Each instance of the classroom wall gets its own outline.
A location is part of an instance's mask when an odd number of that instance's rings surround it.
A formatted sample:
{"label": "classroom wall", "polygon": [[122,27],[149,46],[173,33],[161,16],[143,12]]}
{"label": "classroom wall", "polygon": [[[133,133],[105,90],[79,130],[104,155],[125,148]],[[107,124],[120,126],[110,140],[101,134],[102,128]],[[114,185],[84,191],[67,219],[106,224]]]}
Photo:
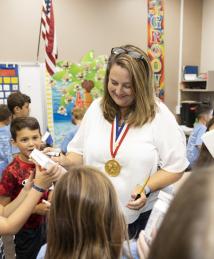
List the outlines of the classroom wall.
{"label": "classroom wall", "polygon": [[[72,61],[78,61],[84,53],[93,48],[96,55],[103,54],[109,54],[111,48],[125,43],[132,43],[146,50],[147,46],[147,0],[55,0],[55,15],[57,34],[57,38],[59,49],[59,59],[66,59]],[[5,25],[1,28],[0,57],[0,61],[31,62],[36,62],[37,47],[42,0],[33,1],[25,0],[0,0],[0,22]],[[180,0],[165,0],[165,75],[166,95],[165,102],[174,113],[177,102],[178,73],[179,69],[178,61],[179,57],[179,38]],[[39,62],[44,62],[44,52],[42,47],[39,58]],[[43,46],[43,41],[40,45]]]}
{"label": "classroom wall", "polygon": [[10,61],[21,62],[36,61],[37,46],[39,30],[39,24],[41,12],[41,0],[31,1],[33,0],[11,0],[3,1],[5,0],[0,0],[0,19],[1,29],[0,52],[0,61]]}
{"label": "classroom wall", "polygon": [[214,39],[214,16],[213,18],[214,10],[214,1],[212,0],[204,0],[203,3],[203,10],[202,29],[202,39],[201,58],[201,70],[202,72],[206,72],[209,70],[214,70],[214,53],[213,49]]}
{"label": "classroom wall", "polygon": [[[146,1],[138,0],[54,0],[54,7],[59,55],[59,59],[78,62],[83,54],[89,50],[94,49],[96,54],[108,54],[113,46],[118,46],[125,43],[132,43],[146,50],[147,42],[147,10]],[[1,30],[1,36],[4,35],[3,40],[0,41],[0,59],[6,61],[36,61],[39,28],[42,0],[35,1],[23,0],[0,0],[0,18],[1,24],[5,24]],[[41,48],[39,61],[44,62],[44,55],[43,48]],[[40,42],[43,46],[43,41]]]}
{"label": "classroom wall", "polygon": [[171,110],[174,114],[176,109],[178,90],[178,84],[179,78],[178,80],[179,64],[179,41],[180,37],[179,33],[180,27],[180,0],[175,0],[171,1],[165,1],[165,14],[166,12],[165,19],[165,101],[167,105]]}
{"label": "classroom wall", "polygon": [[200,67],[201,55],[201,41],[202,21],[202,17],[203,1],[201,0],[184,0],[183,24],[183,38],[182,59],[182,66],[185,65],[199,65]]}
{"label": "classroom wall", "polygon": [[108,54],[113,46],[119,46],[125,43],[131,43],[139,46],[144,49],[146,49],[147,40],[146,36],[147,28],[146,24],[147,14],[146,1],[136,0],[90,0],[92,1],[84,0],[61,0],[56,2],[56,18],[58,22],[58,31],[57,33],[60,45],[59,48],[60,58],[79,61],[80,57],[90,49],[94,49],[96,54]]}

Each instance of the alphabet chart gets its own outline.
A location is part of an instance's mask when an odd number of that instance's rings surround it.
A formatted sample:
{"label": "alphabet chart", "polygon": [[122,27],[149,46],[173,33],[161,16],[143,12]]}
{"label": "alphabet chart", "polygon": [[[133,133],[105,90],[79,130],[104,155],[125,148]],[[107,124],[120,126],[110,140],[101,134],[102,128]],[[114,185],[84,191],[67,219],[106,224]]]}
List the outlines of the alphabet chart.
{"label": "alphabet chart", "polygon": [[15,92],[19,90],[19,82],[18,69],[18,65],[12,64],[0,64],[0,104],[7,104],[7,97],[13,92]]}

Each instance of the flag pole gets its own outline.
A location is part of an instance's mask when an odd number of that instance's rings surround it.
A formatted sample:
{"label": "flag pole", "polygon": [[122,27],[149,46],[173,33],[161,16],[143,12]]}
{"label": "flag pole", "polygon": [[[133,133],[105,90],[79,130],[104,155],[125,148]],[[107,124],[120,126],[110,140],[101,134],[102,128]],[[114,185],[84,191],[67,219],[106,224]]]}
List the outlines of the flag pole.
{"label": "flag pole", "polygon": [[40,47],[41,33],[42,23],[42,12],[41,14],[40,24],[39,35],[38,41],[37,52],[37,60],[36,58],[37,62],[38,64],[38,62]]}

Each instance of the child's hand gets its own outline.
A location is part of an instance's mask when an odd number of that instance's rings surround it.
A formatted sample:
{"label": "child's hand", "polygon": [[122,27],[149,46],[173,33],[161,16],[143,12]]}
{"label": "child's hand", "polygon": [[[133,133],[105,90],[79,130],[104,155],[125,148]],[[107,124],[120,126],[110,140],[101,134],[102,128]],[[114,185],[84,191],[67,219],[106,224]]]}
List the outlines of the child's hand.
{"label": "child's hand", "polygon": [[36,205],[33,211],[33,214],[42,215],[42,216],[46,216],[50,209],[50,204],[46,203],[40,203]]}
{"label": "child's hand", "polygon": [[33,184],[33,180],[35,175],[35,172],[31,171],[28,179],[24,181],[26,182],[25,183],[23,189],[28,192],[31,188]]}
{"label": "child's hand", "polygon": [[35,185],[36,185],[45,190],[47,190],[52,184],[52,183],[57,181],[62,175],[62,169],[57,165],[59,164],[54,164],[56,165],[52,165],[47,169],[49,170],[43,169],[40,166],[36,165],[36,175],[34,181]]}
{"label": "child's hand", "polygon": [[149,251],[149,247],[147,243],[146,242],[144,235],[144,231],[141,231],[138,239],[137,242],[138,253],[140,257],[140,259],[146,259],[148,257]]}

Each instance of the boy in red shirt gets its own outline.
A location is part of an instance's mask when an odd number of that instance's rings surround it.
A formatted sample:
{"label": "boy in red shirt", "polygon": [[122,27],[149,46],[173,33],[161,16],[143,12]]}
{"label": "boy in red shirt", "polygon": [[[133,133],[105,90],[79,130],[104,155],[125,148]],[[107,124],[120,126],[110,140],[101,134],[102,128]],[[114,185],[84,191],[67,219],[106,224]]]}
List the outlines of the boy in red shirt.
{"label": "boy in red shirt", "polygon": [[[19,148],[20,152],[14,159],[7,167],[3,172],[2,179],[0,185],[0,203],[4,205],[8,203],[16,198],[23,187],[23,181],[29,177],[31,171],[35,171],[35,164],[29,160],[29,156],[34,148],[40,149],[41,143],[41,136],[40,127],[38,122],[35,118],[31,117],[20,117],[14,119],[11,124],[11,133],[14,144],[16,146]],[[32,259],[36,258],[37,254],[41,247],[45,242],[46,233],[45,232],[45,217],[49,209],[49,205],[41,202],[43,199],[48,200],[48,192],[45,192],[40,201],[35,208],[32,214],[26,223],[23,227],[15,236],[15,243],[16,259]]]}

